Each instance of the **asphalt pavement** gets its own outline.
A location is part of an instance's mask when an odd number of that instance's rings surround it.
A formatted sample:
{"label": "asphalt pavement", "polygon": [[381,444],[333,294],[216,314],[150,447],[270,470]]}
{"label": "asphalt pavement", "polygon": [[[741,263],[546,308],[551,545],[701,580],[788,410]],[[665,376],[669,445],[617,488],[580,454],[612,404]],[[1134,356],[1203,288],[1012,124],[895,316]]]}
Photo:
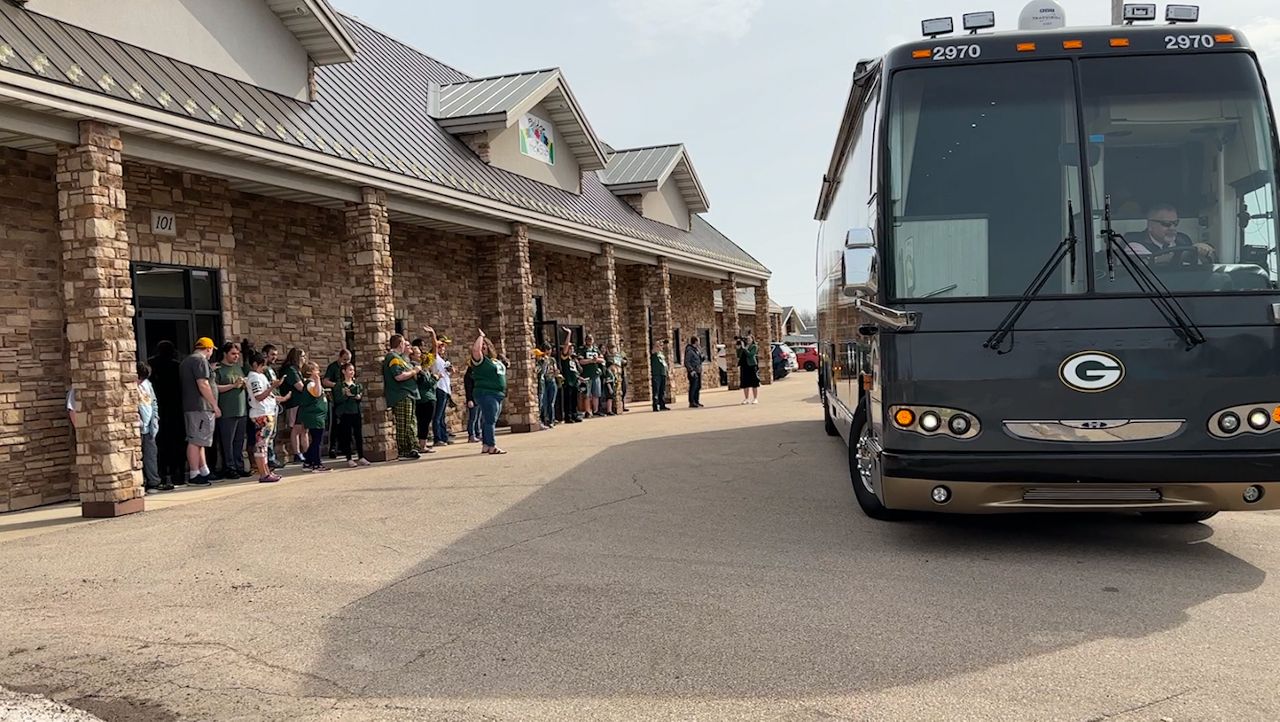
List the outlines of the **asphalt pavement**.
{"label": "asphalt pavement", "polygon": [[31,535],[3,536],[21,518],[0,514],[0,686],[45,696],[109,720],[828,720],[1280,720],[1280,594],[1271,572],[1280,570],[1280,513],[1220,515],[1204,524],[1165,526],[1122,515],[923,518],[888,525],[862,517],[852,497],[843,445],[823,433],[812,374],[800,373],[764,389],[759,406],[740,406],[729,391],[704,394],[705,409],[653,413],[638,405],[633,413],[501,440],[509,455],[482,457],[474,446],[457,445],[434,457],[248,486],[120,519],[53,525]]}

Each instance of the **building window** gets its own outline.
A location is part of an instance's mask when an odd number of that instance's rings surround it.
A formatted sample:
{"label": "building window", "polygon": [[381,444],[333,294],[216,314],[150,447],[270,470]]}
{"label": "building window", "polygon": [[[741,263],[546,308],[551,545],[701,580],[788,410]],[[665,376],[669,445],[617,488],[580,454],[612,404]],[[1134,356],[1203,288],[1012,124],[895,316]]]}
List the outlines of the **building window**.
{"label": "building window", "polygon": [[541,348],[547,340],[544,325],[544,318],[543,297],[534,295],[533,300],[534,311],[533,316],[533,327],[535,348]]}
{"label": "building window", "polygon": [[680,332],[680,328],[673,328],[672,332],[674,352],[674,360],[677,364],[682,363],[682,348]]}
{"label": "building window", "polygon": [[355,351],[355,342],[354,321],[352,317],[345,317],[343,321],[344,340],[345,348],[351,352],[352,356],[352,362],[354,363],[356,358]]}
{"label": "building window", "polygon": [[403,335],[405,327],[405,319],[402,317],[396,317],[394,323],[394,330],[395,334]]}
{"label": "building window", "polygon": [[154,355],[159,344],[166,341],[172,343],[180,354],[189,353],[198,338],[207,337],[220,346],[223,340],[219,276],[218,270],[165,265],[133,263],[131,269],[136,312],[135,327],[139,358],[146,359]]}
{"label": "building window", "polygon": [[713,348],[712,347],[712,338],[711,329],[707,328],[702,328],[698,330],[698,335],[701,340],[703,359],[712,359]]}
{"label": "building window", "polygon": [[[584,325],[566,325],[559,327],[562,329],[570,329],[570,339],[573,344],[574,348],[582,348],[585,342]],[[561,336],[563,336],[563,330],[560,330]]]}

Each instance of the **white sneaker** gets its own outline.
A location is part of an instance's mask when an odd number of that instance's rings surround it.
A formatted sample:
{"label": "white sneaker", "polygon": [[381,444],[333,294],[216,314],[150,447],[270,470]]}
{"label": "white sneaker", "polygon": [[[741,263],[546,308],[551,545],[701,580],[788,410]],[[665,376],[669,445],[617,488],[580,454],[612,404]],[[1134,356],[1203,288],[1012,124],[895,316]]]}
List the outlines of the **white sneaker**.
{"label": "white sneaker", "polygon": [[750,402],[754,405],[759,403],[758,399],[754,399]]}
{"label": "white sneaker", "polygon": [[359,459],[357,463],[361,466],[370,466],[371,464],[372,463],[363,457]]}
{"label": "white sneaker", "polygon": [[347,466],[351,468],[354,468],[358,466],[358,462],[352,459],[347,461]]}
{"label": "white sneaker", "polygon": [[740,402],[740,405],[747,405],[751,402],[747,399],[745,399]]}

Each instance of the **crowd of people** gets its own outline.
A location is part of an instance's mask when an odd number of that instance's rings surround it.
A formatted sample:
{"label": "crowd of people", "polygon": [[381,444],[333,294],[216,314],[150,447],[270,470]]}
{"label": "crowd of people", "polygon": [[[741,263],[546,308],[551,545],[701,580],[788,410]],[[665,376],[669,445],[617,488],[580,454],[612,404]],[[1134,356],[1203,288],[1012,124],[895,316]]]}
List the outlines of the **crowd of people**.
{"label": "crowd of people", "polygon": [[[324,370],[301,348],[290,348],[283,357],[272,343],[256,350],[249,340],[216,346],[210,338],[200,338],[191,353],[182,358],[172,342],[162,341],[151,358],[137,364],[138,416],[142,442],[143,476],[147,490],[164,491],[183,485],[204,486],[221,479],[257,478],[262,484],[280,481],[279,469],[294,463],[313,474],[331,470],[324,460],[344,459],[349,467],[367,466],[363,434],[365,385],[357,379],[350,349],[341,349]],[[452,362],[448,359],[451,340],[424,325],[421,336],[410,340],[400,333],[392,336],[381,364],[385,400],[394,420],[397,458],[413,460],[454,442],[447,411],[454,406]],[[547,343],[533,352],[541,429],[628,412],[627,356],[613,342],[598,346],[590,334],[576,347],[568,330],[559,346]],[[508,362],[480,328],[467,348],[463,380],[465,409],[460,409],[468,443],[478,443],[483,455],[507,454],[497,443],[496,428],[505,400]],[[666,411],[670,374],[668,341],[662,338],[649,356],[653,411]],[[735,340],[745,403],[758,403],[757,347],[749,335]],[[688,406],[700,409],[701,374],[706,357],[696,336],[684,348],[683,366],[689,382]],[[68,392],[68,414],[76,425],[74,388]]]}

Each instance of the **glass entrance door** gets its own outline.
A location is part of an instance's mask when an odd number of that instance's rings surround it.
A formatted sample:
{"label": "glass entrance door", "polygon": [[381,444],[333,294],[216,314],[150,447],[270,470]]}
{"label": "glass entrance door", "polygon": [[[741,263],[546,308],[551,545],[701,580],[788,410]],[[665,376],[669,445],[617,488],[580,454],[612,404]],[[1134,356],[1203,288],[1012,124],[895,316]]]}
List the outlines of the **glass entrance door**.
{"label": "glass entrance door", "polygon": [[132,268],[135,306],[137,310],[135,330],[140,360],[151,358],[162,341],[172,342],[180,355],[189,354],[198,338],[209,337],[218,345],[222,342],[222,321],[217,270],[134,263]]}

